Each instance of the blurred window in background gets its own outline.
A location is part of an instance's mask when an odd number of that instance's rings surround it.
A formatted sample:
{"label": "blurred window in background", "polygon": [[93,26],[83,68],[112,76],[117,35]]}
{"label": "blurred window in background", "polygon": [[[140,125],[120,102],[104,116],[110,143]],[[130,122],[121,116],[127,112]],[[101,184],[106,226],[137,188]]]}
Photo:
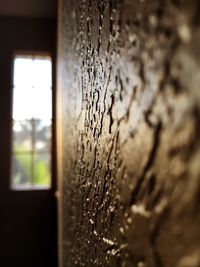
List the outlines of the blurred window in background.
{"label": "blurred window in background", "polygon": [[11,189],[14,190],[34,190],[47,189],[51,188],[51,156],[52,134],[52,61],[50,56],[40,55],[23,55],[19,54],[14,56],[13,89],[12,135],[12,166]]}

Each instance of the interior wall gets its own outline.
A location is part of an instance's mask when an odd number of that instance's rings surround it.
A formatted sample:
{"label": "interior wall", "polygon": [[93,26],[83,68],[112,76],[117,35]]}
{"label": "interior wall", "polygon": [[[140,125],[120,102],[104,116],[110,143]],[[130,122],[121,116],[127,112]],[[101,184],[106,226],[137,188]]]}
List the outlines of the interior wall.
{"label": "interior wall", "polygon": [[48,18],[56,17],[56,5],[57,1],[55,0],[5,0],[1,0],[0,3],[0,15],[9,16],[33,17],[40,17],[45,18],[50,17]]}
{"label": "interior wall", "polygon": [[[56,160],[55,155],[56,151],[55,142],[55,130],[53,127],[52,138],[53,142],[52,147],[52,188],[49,190],[34,190],[14,191],[10,189],[12,149],[12,105],[13,83],[13,61],[15,53],[22,52],[49,53],[52,57],[53,66],[55,66],[56,48],[56,20],[51,18],[24,18],[4,16],[0,16],[0,30],[1,34],[0,45],[0,121],[1,128],[0,149],[0,266],[9,267],[13,266],[18,267],[26,266],[33,267],[57,267],[57,205],[55,197],[56,183]],[[53,97],[55,94],[55,70],[53,70]],[[53,115],[56,107],[53,103]],[[55,123],[54,117],[52,122]],[[44,100],[44,108],[45,106],[45,98]]]}
{"label": "interior wall", "polygon": [[159,0],[142,1],[136,0],[62,0],[60,10],[59,49],[59,88],[60,102],[59,111],[62,116],[60,122],[62,129],[62,178],[60,182],[61,194],[63,266],[67,267],[78,266],[98,266],[179,267],[196,267],[200,265],[200,204],[199,200],[200,190],[200,134],[199,121],[200,95],[199,86],[200,48],[199,15],[200,6],[198,0],[171,1]]}

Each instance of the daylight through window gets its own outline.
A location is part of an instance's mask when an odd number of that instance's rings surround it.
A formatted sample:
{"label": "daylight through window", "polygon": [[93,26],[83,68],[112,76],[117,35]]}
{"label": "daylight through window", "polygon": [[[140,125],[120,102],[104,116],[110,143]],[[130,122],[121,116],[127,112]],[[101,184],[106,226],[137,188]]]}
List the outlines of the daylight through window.
{"label": "daylight through window", "polygon": [[16,55],[14,59],[13,92],[13,112],[12,119],[13,123],[12,132],[13,139],[12,144],[12,173],[11,186],[13,190],[46,189],[50,188],[51,184],[51,150],[52,116],[52,66],[51,57],[47,56],[29,55]]}

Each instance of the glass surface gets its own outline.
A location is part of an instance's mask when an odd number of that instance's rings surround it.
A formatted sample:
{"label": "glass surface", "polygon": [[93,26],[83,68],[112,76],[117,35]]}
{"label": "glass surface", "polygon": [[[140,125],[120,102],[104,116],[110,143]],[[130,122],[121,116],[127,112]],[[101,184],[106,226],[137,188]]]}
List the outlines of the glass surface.
{"label": "glass surface", "polygon": [[33,115],[34,108],[33,97],[33,90],[31,86],[30,85],[25,88],[17,86],[14,88],[13,93],[13,119],[18,121],[21,120],[31,119]]}
{"label": "glass surface", "polygon": [[13,155],[12,164],[12,174],[13,180],[12,178],[13,186],[16,187],[26,185],[26,186],[31,184],[31,169],[32,155],[30,154],[15,154]]}
{"label": "glass surface", "polygon": [[31,151],[32,149],[32,126],[30,122],[31,121],[25,120],[27,121],[14,121],[13,124],[13,150],[16,152],[20,153],[26,151]]}
{"label": "glass surface", "polygon": [[30,85],[33,87],[44,88],[50,88],[52,85],[52,74],[51,76],[52,67],[51,58],[48,56],[44,56],[20,55],[15,57],[14,64],[14,79],[13,83],[15,88],[17,86],[22,88],[23,89]]}
{"label": "glass surface", "polygon": [[44,152],[51,151],[51,121],[47,122],[48,121],[38,120],[37,120],[35,124],[35,150],[38,152]]}
{"label": "glass surface", "polygon": [[11,180],[12,189],[39,189],[39,187],[44,188],[49,188],[51,184],[51,141],[52,119],[52,64],[50,56],[22,55],[17,55],[14,60],[13,93],[13,138],[12,181]]}
{"label": "glass surface", "polygon": [[33,60],[31,57],[25,56],[16,56],[14,62],[14,87],[18,86],[19,87],[22,89],[26,89],[27,86],[33,85],[34,78],[33,73]]}
{"label": "glass surface", "polygon": [[51,182],[50,163],[50,155],[48,154],[35,154],[34,159],[34,169],[33,184],[36,185],[49,185],[49,187]]}
{"label": "glass surface", "polygon": [[39,88],[32,90],[32,102],[31,111],[32,117],[44,120],[44,121],[48,121],[51,119],[52,115],[52,90],[49,88],[48,90],[44,88],[38,89]]}
{"label": "glass surface", "polygon": [[36,58],[34,61],[33,67],[34,77],[33,86],[36,88],[42,88],[42,90],[48,89],[51,88],[52,84],[51,77],[52,66],[51,65],[51,59],[49,58]]}
{"label": "glass surface", "polygon": [[35,89],[29,86],[24,89],[17,86],[17,87],[14,88],[13,93],[13,119],[19,121],[19,120],[23,120],[35,118],[42,119],[48,121],[51,119],[52,115],[52,91],[49,87],[49,90]]}
{"label": "glass surface", "polygon": [[22,56],[17,56],[14,61],[14,81],[13,104],[13,120],[22,120],[34,118],[39,118],[45,120],[50,120],[52,116],[52,89],[51,91],[52,83],[52,76],[51,72],[52,66],[51,59],[50,57]]}

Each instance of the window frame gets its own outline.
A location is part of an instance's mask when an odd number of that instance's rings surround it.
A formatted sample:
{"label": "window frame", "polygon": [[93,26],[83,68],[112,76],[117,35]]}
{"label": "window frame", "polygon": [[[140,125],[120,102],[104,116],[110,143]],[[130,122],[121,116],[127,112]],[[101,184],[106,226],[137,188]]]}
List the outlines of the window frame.
{"label": "window frame", "polygon": [[[55,120],[56,122],[55,109],[56,111],[55,105],[56,101],[55,96],[56,98],[55,85],[55,60],[52,53],[47,51],[35,50],[15,50],[12,55],[12,63],[11,82],[12,80],[11,87],[12,85],[11,92],[11,125],[10,129],[11,133],[10,136],[11,140],[10,155],[11,162],[10,166],[9,185],[9,191],[47,191],[55,189],[56,181],[55,182],[56,176],[56,135],[55,137],[56,129],[56,125]],[[51,145],[49,149],[50,163],[49,161],[50,173],[50,181],[49,185],[41,186],[43,185],[33,185],[33,183],[29,186],[21,186],[15,187],[13,184],[13,174],[12,170],[13,166],[12,161],[13,155],[17,153],[13,149],[13,144],[14,140],[13,135],[14,131],[13,130],[13,111],[14,103],[13,99],[14,87],[14,64],[15,58],[20,56],[41,57],[49,57],[51,60],[51,80],[52,78],[51,87],[52,92],[51,103],[52,108],[51,117]],[[27,152],[30,154],[30,151]],[[26,152],[22,152],[25,154]]]}

